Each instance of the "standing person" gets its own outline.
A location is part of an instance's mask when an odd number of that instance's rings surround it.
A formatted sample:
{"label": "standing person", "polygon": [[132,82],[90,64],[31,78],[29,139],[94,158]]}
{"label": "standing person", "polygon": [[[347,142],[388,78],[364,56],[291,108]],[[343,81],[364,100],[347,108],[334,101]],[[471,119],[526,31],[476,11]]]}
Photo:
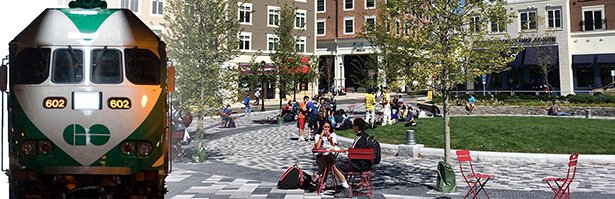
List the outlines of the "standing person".
{"label": "standing person", "polygon": [[180,106],[179,102],[175,101],[173,106],[175,109],[173,110],[172,117],[172,127],[174,131],[182,131],[183,135],[182,139],[180,143],[189,143],[191,140],[191,136],[190,138],[189,133],[186,132],[187,127],[183,119],[186,115],[184,110],[180,108]]}
{"label": "standing person", "polygon": [[254,105],[258,105],[260,103],[259,100],[260,92],[260,88],[257,88],[254,93],[255,99],[256,100],[254,104]]}
{"label": "standing person", "polygon": [[308,101],[306,106],[307,108],[307,117],[306,119],[308,123],[308,127],[307,131],[308,137],[309,138],[312,140],[314,140],[314,136],[310,136],[312,132],[315,135],[317,128],[317,119],[318,109],[316,106],[316,99],[314,98],[311,99],[313,100]]}
{"label": "standing person", "polygon": [[469,94],[469,96],[467,100],[466,101],[466,110],[468,114],[472,113],[472,112],[475,107],[476,100],[474,96],[471,94]]}
{"label": "standing person", "polygon": [[383,107],[383,117],[382,126],[385,126],[389,124],[392,124],[391,115],[391,107],[390,102],[391,104],[391,99],[388,92],[388,88],[386,87],[384,87],[382,91],[383,92],[382,101],[381,103]]}
{"label": "standing person", "polygon": [[249,116],[251,113],[250,101],[251,101],[249,93],[244,99],[243,103],[245,107],[245,116]]}
{"label": "standing person", "polygon": [[299,103],[298,113],[298,121],[297,126],[299,130],[298,131],[299,136],[299,140],[303,139],[306,141],[308,141],[309,133],[311,132],[308,132],[308,137],[303,137],[305,127],[307,111],[307,102],[309,98],[308,96],[304,96],[303,101]]}
{"label": "standing person", "polygon": [[365,120],[370,124],[374,124],[375,110],[376,99],[372,93],[373,92],[372,89],[369,89],[365,97],[366,115]]}

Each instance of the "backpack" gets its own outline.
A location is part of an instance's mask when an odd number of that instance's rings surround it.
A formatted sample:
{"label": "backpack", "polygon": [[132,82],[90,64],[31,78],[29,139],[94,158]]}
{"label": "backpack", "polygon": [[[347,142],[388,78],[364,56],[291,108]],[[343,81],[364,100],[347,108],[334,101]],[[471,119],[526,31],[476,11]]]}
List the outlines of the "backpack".
{"label": "backpack", "polygon": [[[295,189],[299,188],[304,187],[304,183],[305,173],[295,164],[291,166],[281,175],[277,184],[277,188],[280,189]],[[311,181],[311,176],[310,175],[310,180],[307,182]]]}
{"label": "backpack", "polygon": [[295,116],[298,112],[299,108],[299,102],[297,102],[293,105],[292,110],[292,112]]}
{"label": "backpack", "polygon": [[367,141],[367,145],[373,149],[374,153],[374,158],[373,163],[375,164],[379,164],[381,161],[381,150],[379,142],[372,136],[368,136],[366,140]]}
{"label": "backpack", "polygon": [[190,126],[191,122],[192,124],[193,118],[192,114],[189,111],[181,118],[183,123],[186,127]]}

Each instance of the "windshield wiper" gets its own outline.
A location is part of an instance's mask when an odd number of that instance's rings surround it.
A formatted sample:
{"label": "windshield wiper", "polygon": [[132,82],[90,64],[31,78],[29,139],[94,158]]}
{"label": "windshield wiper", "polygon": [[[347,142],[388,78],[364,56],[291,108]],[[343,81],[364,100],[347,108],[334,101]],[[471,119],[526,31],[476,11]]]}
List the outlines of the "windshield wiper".
{"label": "windshield wiper", "polygon": [[103,50],[102,51],[97,57],[95,62],[93,66],[98,66],[98,65],[101,60],[103,55],[106,51],[107,50],[107,46],[104,46]]}
{"label": "windshield wiper", "polygon": [[82,61],[76,56],[74,51],[72,47],[69,44],[68,49],[69,49],[69,53],[75,62],[76,61],[78,63],[82,63]]}

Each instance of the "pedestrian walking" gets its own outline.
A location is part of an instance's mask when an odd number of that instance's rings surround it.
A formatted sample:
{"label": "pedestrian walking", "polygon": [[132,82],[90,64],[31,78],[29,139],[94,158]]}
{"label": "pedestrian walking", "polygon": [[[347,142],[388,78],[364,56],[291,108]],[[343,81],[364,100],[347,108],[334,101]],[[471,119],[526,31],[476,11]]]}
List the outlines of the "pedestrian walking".
{"label": "pedestrian walking", "polygon": [[258,105],[260,103],[259,99],[260,95],[260,88],[257,88],[254,93],[255,99],[256,100],[254,104],[254,105]]}
{"label": "pedestrian walking", "polygon": [[243,103],[245,107],[245,116],[247,116],[251,115],[251,109],[250,104],[251,98],[250,100],[250,95],[248,95],[250,94],[246,95],[246,99],[245,97]]}

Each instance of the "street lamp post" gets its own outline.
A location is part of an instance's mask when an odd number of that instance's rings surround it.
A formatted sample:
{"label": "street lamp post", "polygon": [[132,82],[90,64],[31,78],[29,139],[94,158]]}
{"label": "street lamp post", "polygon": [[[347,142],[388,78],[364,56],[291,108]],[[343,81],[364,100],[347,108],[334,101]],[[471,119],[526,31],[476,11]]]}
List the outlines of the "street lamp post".
{"label": "street lamp post", "polygon": [[261,89],[263,92],[262,96],[261,97],[261,112],[265,111],[265,107],[264,104],[265,104],[264,100],[266,96],[266,87],[264,85],[265,83],[263,79],[264,75],[264,69],[266,65],[266,63],[265,61],[261,61],[261,69],[260,67],[261,72],[260,77]]}

